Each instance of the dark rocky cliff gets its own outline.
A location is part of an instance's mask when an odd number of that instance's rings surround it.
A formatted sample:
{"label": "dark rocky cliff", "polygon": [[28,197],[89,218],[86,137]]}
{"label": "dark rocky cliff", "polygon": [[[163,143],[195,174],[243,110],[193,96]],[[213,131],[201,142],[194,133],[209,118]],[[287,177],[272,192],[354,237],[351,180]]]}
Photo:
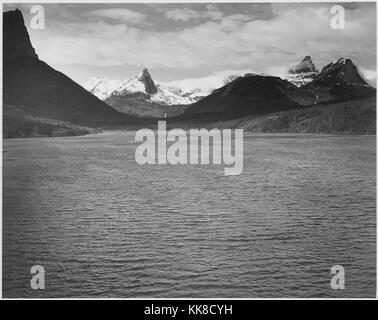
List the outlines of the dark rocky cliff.
{"label": "dark rocky cliff", "polygon": [[20,10],[16,9],[15,11],[8,11],[3,14],[3,52],[4,60],[10,60],[16,57],[16,56],[25,55],[38,59],[38,57],[33,47],[32,46],[28,32],[25,26],[24,20],[22,14]]}
{"label": "dark rocky cliff", "polygon": [[69,122],[74,124],[95,127],[107,127],[120,126],[140,123],[139,119],[122,114],[112,108],[87,91],[81,86],[62,73],[54,69],[39,59],[32,46],[24,21],[22,13],[18,10],[3,12],[3,21],[4,39],[3,46],[4,50],[3,103],[13,106],[31,116]]}

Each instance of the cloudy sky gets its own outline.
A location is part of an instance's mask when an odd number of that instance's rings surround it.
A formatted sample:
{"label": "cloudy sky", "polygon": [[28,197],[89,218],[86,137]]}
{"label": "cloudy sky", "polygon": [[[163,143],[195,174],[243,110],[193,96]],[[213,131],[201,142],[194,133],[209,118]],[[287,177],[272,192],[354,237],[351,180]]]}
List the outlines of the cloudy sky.
{"label": "cloudy sky", "polygon": [[202,77],[232,70],[244,70],[279,75],[306,55],[311,55],[318,69],[342,56],[351,58],[365,76],[373,81],[376,76],[376,15],[375,3],[354,3],[344,4],[346,16],[345,29],[333,30],[330,25],[331,16],[330,9],[334,3],[274,4],[263,3],[255,4],[119,4],[44,4],[45,14],[45,30],[33,30],[30,25],[30,20],[33,16],[30,11],[31,4],[4,4],[4,11],[18,7],[22,10],[32,43],[40,58],[80,83],[94,76],[100,76],[112,79],[124,79],[135,75],[144,67],[148,67],[154,78],[161,81],[168,81]]}

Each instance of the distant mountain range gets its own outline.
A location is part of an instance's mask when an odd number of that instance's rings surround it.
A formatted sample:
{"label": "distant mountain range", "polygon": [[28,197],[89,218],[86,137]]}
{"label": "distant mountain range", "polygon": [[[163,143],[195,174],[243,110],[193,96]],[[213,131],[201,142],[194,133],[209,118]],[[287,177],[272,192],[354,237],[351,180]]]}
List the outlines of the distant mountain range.
{"label": "distant mountain range", "polygon": [[[351,60],[342,58],[325,66],[320,73],[316,72],[310,58],[306,57],[298,66],[290,71],[297,77],[307,77],[308,81],[303,81],[301,85],[276,77],[247,74],[216,90],[210,95],[191,105],[183,113],[180,117],[188,119],[195,117],[200,117],[208,120],[229,119],[247,115],[259,115],[316,105],[322,103],[331,103],[375,96],[376,90],[372,87],[360,76],[356,67]],[[309,80],[309,73],[312,74]]]}
{"label": "distant mountain range", "polygon": [[[91,79],[82,85],[83,87],[115,109],[120,112],[145,117],[156,117],[160,118],[164,117],[168,112],[170,114],[178,112],[179,113],[185,108],[179,107],[188,105],[197,101],[206,95],[200,88],[186,89],[155,82],[152,78],[147,68],[141,71],[139,75],[125,80],[114,80],[97,77]],[[167,106],[177,106],[173,112]]]}
{"label": "distant mountain range", "polygon": [[[110,96],[126,96],[135,97],[135,93],[141,93],[146,101],[163,105],[187,105],[198,101],[211,93],[215,90],[227,84],[240,77],[252,74],[266,76],[265,74],[261,74],[249,71],[232,71],[224,72],[197,79],[187,79],[168,82],[158,82],[153,79],[147,68],[144,68],[138,76],[121,80],[116,80],[108,79],[97,76],[82,84],[83,87],[103,101],[109,100],[111,102]],[[319,72],[315,67],[310,56],[306,56],[299,64],[289,69],[282,77],[297,86],[303,85],[311,81]],[[143,79],[148,79],[151,88],[156,88],[156,90],[148,90]]]}
{"label": "distant mountain range", "polygon": [[[96,77],[83,85],[86,89],[120,112],[142,116],[158,117],[201,114],[218,112],[223,116],[227,116],[254,113],[258,114],[266,113],[325,102],[364,97],[376,91],[362,79],[351,60],[342,58],[324,67],[320,73],[309,56],[305,56],[301,62],[294,66],[289,68],[287,73],[280,78],[269,76],[264,74],[235,72],[234,74],[227,74],[222,77],[212,78],[213,86],[209,88],[209,80],[206,87],[200,87],[201,81],[198,88],[185,87],[185,80],[173,82],[174,86],[155,82],[146,68],[136,77],[124,80],[113,80]],[[230,95],[225,95],[222,91],[228,91]],[[230,104],[230,108],[224,106]]]}
{"label": "distant mountain range", "polygon": [[158,103],[162,105],[180,105],[189,104],[197,101],[206,95],[201,89],[184,90],[183,88],[166,85],[162,83],[158,83],[153,80],[147,68],[144,68],[139,75],[129,79],[121,80],[114,80],[97,77],[91,79],[82,85],[83,87],[103,101],[115,96],[119,97],[120,96],[125,97],[129,96],[134,98],[137,93],[144,97],[145,100],[152,103]]}
{"label": "distant mountain range", "polygon": [[[146,68],[137,76],[124,80],[92,79],[82,86],[76,83],[62,73],[54,69],[39,59],[32,45],[20,10],[3,12],[3,58],[4,74],[3,79],[4,137],[84,134],[92,131],[92,128],[128,128],[149,125],[156,122],[153,118],[169,118],[170,123],[198,126],[204,123],[246,118],[255,122],[260,116],[267,120],[266,115],[279,113],[282,120],[286,114],[297,116],[292,110],[319,106],[320,110],[317,114],[322,115],[310,126],[314,132],[325,121],[329,124],[325,130],[330,131],[335,121],[323,120],[329,115],[321,110],[329,107],[342,115],[341,120],[352,132],[369,133],[361,128],[363,121],[355,123],[356,119],[375,119],[375,99],[376,89],[370,86],[360,75],[356,67],[350,59],[341,58],[327,65],[319,72],[313,63],[310,56],[306,56],[300,63],[288,69],[287,74],[281,78],[248,72],[230,72],[204,78],[197,82],[190,79],[164,83],[155,82]],[[358,118],[359,112],[365,116]],[[339,122],[337,127],[344,127]]]}

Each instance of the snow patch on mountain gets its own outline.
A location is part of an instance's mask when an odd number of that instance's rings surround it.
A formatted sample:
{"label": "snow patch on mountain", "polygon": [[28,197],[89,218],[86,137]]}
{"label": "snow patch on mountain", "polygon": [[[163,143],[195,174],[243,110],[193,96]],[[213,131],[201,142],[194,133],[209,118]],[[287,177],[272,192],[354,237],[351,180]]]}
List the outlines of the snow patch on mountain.
{"label": "snow patch on mountain", "polygon": [[157,84],[158,90],[156,94],[152,95],[150,99],[155,102],[166,105],[181,105],[190,104],[195,102],[199,100],[205,96],[201,89],[197,88],[190,90],[184,90],[178,87],[166,86],[159,84]]}
{"label": "snow patch on mountain", "polygon": [[82,85],[85,89],[99,98],[99,99],[104,100],[117,88],[122,85],[122,80],[115,80],[105,79],[97,76],[89,80],[83,84]]}
{"label": "snow patch on mountain", "polygon": [[319,74],[316,72],[302,72],[304,73],[290,74],[291,73],[282,76],[282,79],[284,79],[294,84],[295,86],[300,87],[314,80],[315,76]]}
{"label": "snow patch on mountain", "polygon": [[118,95],[130,93],[141,92],[147,94],[144,83],[143,83],[136,77],[134,78],[128,79],[121,81],[121,85],[120,85],[112,90],[111,94],[114,95],[114,94]]}

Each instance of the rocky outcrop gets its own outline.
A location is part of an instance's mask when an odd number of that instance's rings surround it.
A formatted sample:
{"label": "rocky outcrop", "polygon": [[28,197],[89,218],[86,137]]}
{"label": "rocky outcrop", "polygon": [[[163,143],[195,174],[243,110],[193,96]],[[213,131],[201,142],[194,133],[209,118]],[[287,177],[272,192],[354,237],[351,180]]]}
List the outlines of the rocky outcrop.
{"label": "rocky outcrop", "polygon": [[158,90],[157,87],[152,79],[152,78],[147,68],[145,68],[138,77],[138,80],[142,82],[144,84],[145,88],[145,92],[150,95],[156,94]]}
{"label": "rocky outcrop", "polygon": [[32,46],[29,35],[24,22],[23,16],[20,10],[16,9],[16,10],[3,13],[3,55],[4,61],[8,61],[13,59],[16,57],[26,55],[36,59],[38,59],[37,55],[34,48]]}
{"label": "rocky outcrop", "polygon": [[321,72],[316,78],[316,82],[320,84],[327,85],[338,83],[344,83],[348,84],[361,85],[365,86],[369,84],[361,77],[356,67],[350,59],[341,58],[329,64],[324,67]]}
{"label": "rocky outcrop", "polygon": [[358,99],[375,95],[376,90],[367,83],[360,75],[356,67],[350,59],[341,58],[325,66],[322,70],[312,81],[298,89],[296,95],[301,99],[301,103],[305,105],[311,105],[327,102],[334,102]]}
{"label": "rocky outcrop", "polygon": [[313,73],[318,73],[318,71],[315,66],[310,56],[305,56],[301,62],[293,67],[289,69],[289,73],[291,74],[310,73],[315,72]]}

